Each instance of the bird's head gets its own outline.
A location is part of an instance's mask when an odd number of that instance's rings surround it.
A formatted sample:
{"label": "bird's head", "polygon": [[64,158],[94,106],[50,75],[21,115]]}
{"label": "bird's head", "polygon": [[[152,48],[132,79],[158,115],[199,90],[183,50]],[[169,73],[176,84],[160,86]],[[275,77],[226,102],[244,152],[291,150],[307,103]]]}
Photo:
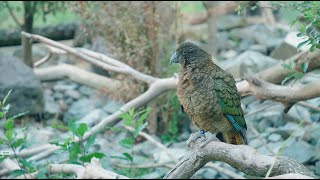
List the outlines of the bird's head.
{"label": "bird's head", "polygon": [[180,63],[182,66],[193,65],[193,66],[200,65],[206,61],[211,60],[211,55],[196,45],[190,42],[182,42],[177,48],[175,53],[171,56],[170,61],[170,65],[173,63]]}

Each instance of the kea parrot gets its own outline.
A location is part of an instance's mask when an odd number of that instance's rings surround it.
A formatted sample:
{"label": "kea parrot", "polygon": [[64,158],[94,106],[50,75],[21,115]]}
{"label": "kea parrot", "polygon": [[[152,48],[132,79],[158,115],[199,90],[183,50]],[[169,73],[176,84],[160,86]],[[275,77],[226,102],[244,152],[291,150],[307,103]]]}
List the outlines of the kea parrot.
{"label": "kea parrot", "polygon": [[220,141],[236,145],[247,144],[246,132],[247,128],[243,111],[241,107],[240,96],[237,90],[233,76],[229,73],[225,71],[213,62],[211,55],[196,45],[190,42],[182,42],[177,48],[175,52],[170,59],[170,64],[175,63],[180,63],[180,69],[178,75],[177,95],[179,102],[180,100],[182,110],[189,116],[194,124],[201,129],[200,131],[195,134],[191,142],[195,142],[201,136],[206,138],[205,132],[210,132],[215,135]]}

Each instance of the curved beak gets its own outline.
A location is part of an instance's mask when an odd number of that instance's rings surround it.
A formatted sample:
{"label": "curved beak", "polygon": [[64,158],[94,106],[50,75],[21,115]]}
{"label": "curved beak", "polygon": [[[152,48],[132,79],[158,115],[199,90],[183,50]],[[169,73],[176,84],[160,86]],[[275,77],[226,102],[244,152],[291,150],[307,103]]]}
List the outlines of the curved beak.
{"label": "curved beak", "polygon": [[178,56],[177,52],[176,52],[171,56],[170,61],[170,65],[173,63],[179,63]]}

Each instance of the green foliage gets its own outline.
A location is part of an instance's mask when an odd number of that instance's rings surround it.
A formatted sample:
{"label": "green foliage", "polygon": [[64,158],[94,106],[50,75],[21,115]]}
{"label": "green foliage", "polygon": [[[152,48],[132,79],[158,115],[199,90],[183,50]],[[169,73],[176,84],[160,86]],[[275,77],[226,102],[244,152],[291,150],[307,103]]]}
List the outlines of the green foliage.
{"label": "green foliage", "polygon": [[135,113],[135,109],[129,109],[128,112],[124,112],[119,116],[122,120],[124,125],[131,127],[133,131],[117,128],[111,128],[109,129],[114,130],[117,132],[126,132],[126,137],[125,137],[119,141],[119,144],[126,149],[127,149],[127,152],[123,152],[121,156],[111,156],[109,157],[127,161],[130,163],[130,167],[127,172],[125,169],[123,172],[126,176],[130,177],[134,177],[140,174],[133,170],[132,165],[133,167],[134,161],[134,145],[139,133],[140,132],[147,126],[147,122],[145,122],[145,121],[151,110],[151,108],[147,108],[142,110]]}
{"label": "green foliage", "polygon": [[306,73],[308,68],[308,61],[301,64],[301,69],[303,72],[298,71],[297,68],[294,68],[294,62],[291,61],[289,64],[281,64],[281,65],[283,68],[288,70],[289,72],[287,76],[282,82],[281,84],[283,84],[288,81],[292,79],[294,79],[294,81],[292,85],[298,80],[302,78]]}
{"label": "green foliage", "polygon": [[172,142],[176,142],[179,135],[179,126],[181,121],[184,120],[188,119],[186,115],[182,112],[180,103],[179,102],[175,92],[171,92],[173,93],[168,93],[164,100],[165,102],[163,106],[161,107],[162,109],[162,117],[163,117],[169,120],[165,121],[167,122],[167,127],[161,135],[161,139],[163,143]]}
{"label": "green foliage", "polygon": [[[32,3],[34,3],[36,7],[34,21],[34,27],[42,27],[50,25],[79,21],[79,17],[74,13],[69,10],[69,3],[60,1],[48,1],[40,2],[42,1],[37,1]],[[12,11],[15,15],[20,23],[22,23],[24,10],[24,6],[23,1],[2,1],[0,4],[0,18],[3,20],[0,24],[0,28],[14,28],[18,27],[18,26],[13,19],[9,12],[8,6]]]}
{"label": "green foliage", "polygon": [[[26,137],[21,138],[17,138],[20,137],[15,128],[14,127],[14,117],[11,117],[7,118],[7,116],[6,116],[10,109],[10,105],[8,104],[6,105],[7,100],[9,97],[12,90],[10,90],[7,94],[1,102],[0,100],[0,116],[1,122],[0,126],[4,131],[5,137],[0,137],[0,144],[3,144],[7,146],[12,150],[14,158],[17,162],[20,168],[21,169],[15,170],[10,172],[10,177],[13,178],[22,175],[28,174],[37,171],[35,170],[37,169],[33,168],[33,163],[26,160],[17,156],[16,152],[17,152],[18,147],[22,147],[19,149],[22,150],[24,145],[26,144]],[[0,161],[2,161],[7,158],[11,155],[10,152],[1,151],[0,157]]]}
{"label": "green foliage", "polygon": [[[58,126],[53,126],[56,127],[63,128],[67,129],[72,132],[72,133],[71,137],[67,138],[63,142],[55,141],[49,142],[52,144],[62,147],[62,151],[61,152],[65,151],[69,153],[69,163],[76,164],[82,164],[86,162],[90,162],[93,157],[100,159],[101,159],[106,156],[102,153],[98,152],[88,153],[89,148],[93,145],[96,137],[96,134],[89,137],[86,143],[85,143],[83,138],[86,132],[89,130],[87,125],[84,123],[77,124],[74,120],[69,120],[68,123],[68,127]],[[74,142],[73,139],[75,136],[79,138],[79,142]]]}
{"label": "green foliage", "polygon": [[[272,2],[271,5],[273,6],[268,8],[278,9],[282,8],[289,9],[291,13],[293,11],[298,11],[302,17],[302,21],[301,21],[299,16],[296,16],[291,23],[291,27],[297,23],[299,20],[301,24],[300,26],[298,35],[296,36],[300,37],[304,37],[305,40],[297,45],[297,49],[300,50],[303,46],[310,45],[311,45],[309,50],[312,52],[315,50],[320,48],[320,31],[319,33],[320,25],[320,2],[316,1],[278,1],[276,2]],[[238,8],[238,13],[241,14],[248,6],[249,8],[249,1],[244,1],[239,3]],[[259,3],[257,3],[253,6],[251,6],[251,10],[257,8],[255,7],[259,7]]]}

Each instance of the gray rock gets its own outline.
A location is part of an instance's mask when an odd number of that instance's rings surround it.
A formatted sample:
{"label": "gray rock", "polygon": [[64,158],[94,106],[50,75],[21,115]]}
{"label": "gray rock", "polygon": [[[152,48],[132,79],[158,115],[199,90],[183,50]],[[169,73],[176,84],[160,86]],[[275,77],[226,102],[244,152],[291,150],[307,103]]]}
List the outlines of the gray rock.
{"label": "gray rock", "polygon": [[293,158],[302,163],[306,163],[307,162],[312,158],[316,156],[315,151],[313,147],[307,143],[303,141],[294,141],[286,146],[281,155]]}
{"label": "gray rock", "polygon": [[287,138],[288,137],[295,131],[295,133],[291,136],[296,137],[303,137],[304,134],[306,130],[305,129],[298,126],[298,124],[291,122],[289,122],[284,125],[286,126],[278,127],[276,130],[275,128],[275,133],[276,133],[280,134],[283,138]]}
{"label": "gray rock", "polygon": [[82,118],[88,114],[95,109],[95,107],[94,103],[87,98],[83,98],[85,99],[81,99],[73,103],[65,114],[64,116],[64,120],[67,121],[69,119],[75,119],[77,120]]}
{"label": "gray rock", "polygon": [[54,99],[51,95],[51,91],[45,90],[44,93],[44,113],[53,114],[61,113],[60,112],[60,108],[58,103],[54,101]]}
{"label": "gray rock", "polygon": [[277,142],[281,140],[282,138],[280,134],[272,133],[268,138],[269,141],[273,142]]}
{"label": "gray rock", "polygon": [[256,25],[247,26],[243,28],[236,28],[231,30],[230,33],[231,38],[233,38],[243,40],[257,44],[263,44],[267,46],[268,48],[272,48],[278,46],[282,41],[286,35],[286,33],[280,30],[268,25],[264,24],[254,24]]}
{"label": "gray rock", "polygon": [[[172,159],[166,152],[162,151],[158,152],[160,153],[155,153],[153,156],[153,160],[154,158],[156,162],[160,164],[167,162],[172,161]],[[177,159],[178,159],[186,155],[187,153],[187,149],[177,148],[169,148],[169,151],[173,154],[174,154]]]}
{"label": "gray rock", "polygon": [[92,111],[91,112],[81,119],[80,118],[79,123],[85,123],[89,126],[92,126],[96,124],[108,115],[104,111],[100,109],[96,109]]}
{"label": "gray rock", "polygon": [[78,99],[82,96],[81,95],[78,91],[74,90],[67,90],[65,93],[65,95],[77,100]]}
{"label": "gray rock", "polygon": [[262,146],[264,144],[261,142],[262,141],[257,138],[255,139],[254,139],[250,141],[249,142],[249,146],[253,147],[254,148],[258,148]]}
{"label": "gray rock", "polygon": [[315,170],[316,175],[320,175],[320,160],[315,163],[315,167],[316,171]]}
{"label": "gray rock", "polygon": [[3,99],[12,88],[12,91],[6,103],[11,105],[8,115],[16,115],[20,113],[28,111],[30,115],[31,114],[42,112],[44,108],[43,96],[43,92],[40,81],[34,73],[31,68],[25,65],[21,60],[9,55],[4,55],[0,57],[0,100],[4,100]]}
{"label": "gray rock", "polygon": [[91,93],[92,95],[94,90],[91,88],[87,86],[80,86],[79,91],[81,93],[86,96],[91,96]]}
{"label": "gray rock", "polygon": [[251,45],[249,48],[249,50],[254,51],[261,53],[265,55],[267,55],[268,50],[266,45],[260,44],[254,44],[256,45]]}
{"label": "gray rock", "polygon": [[77,88],[77,84],[74,83],[70,84],[60,83],[56,83],[58,84],[54,85],[53,89],[56,91],[62,91],[73,90]]}
{"label": "gray rock", "polygon": [[[32,48],[32,56],[34,61],[38,60],[44,57],[48,54],[48,48],[44,47],[41,47],[37,45],[33,45]],[[13,55],[14,56],[20,59],[22,59],[23,55],[22,48],[22,46],[16,46],[18,47],[14,50]]]}
{"label": "gray rock", "polygon": [[63,93],[59,92],[55,92],[54,94],[53,92],[53,98],[56,100],[63,99],[64,97]]}
{"label": "gray rock", "polygon": [[232,50],[225,50],[227,51],[222,51],[220,54],[221,57],[225,59],[235,58],[238,54],[236,51]]}
{"label": "gray rock", "polygon": [[287,114],[294,117],[298,119],[303,119],[309,121],[311,118],[311,112],[310,114],[309,109],[303,106],[298,105],[294,105],[288,112]]}
{"label": "gray rock", "polygon": [[112,114],[120,109],[123,104],[119,102],[111,100],[109,100],[106,105],[105,104],[102,108],[106,113],[111,114]]}
{"label": "gray rock", "polygon": [[[302,37],[297,37],[297,34],[300,32],[289,32],[284,39],[280,45],[275,49],[271,52],[271,57],[284,60],[289,58],[296,54],[297,54],[297,48],[298,44],[306,40]],[[302,46],[301,49],[303,51],[308,51],[311,46],[312,45],[304,45],[306,46]]]}
{"label": "gray rock", "polygon": [[223,16],[219,16],[219,18],[217,18],[216,25],[218,30],[227,30],[235,28],[238,28],[244,26],[246,23],[245,18],[243,16],[233,15],[227,15]]}
{"label": "gray rock", "polygon": [[281,60],[285,60],[291,57],[297,53],[297,49],[291,45],[287,44],[286,42],[282,42],[279,46],[274,49],[270,54],[270,57]]}
{"label": "gray rock", "polygon": [[269,67],[271,67],[278,63],[278,61],[262,54],[258,52],[250,51],[246,51],[234,59],[232,59],[225,61],[220,64],[223,69],[230,73],[236,78],[238,78],[245,75],[246,74],[254,74]]}
{"label": "gray rock", "polygon": [[215,179],[218,174],[218,172],[210,168],[202,168],[194,174],[193,177],[199,179],[200,177],[204,179]]}
{"label": "gray rock", "polygon": [[320,138],[320,124],[316,124],[312,126],[309,132],[310,132],[310,136],[318,142]]}
{"label": "gray rock", "polygon": [[[303,77],[302,79],[301,77],[300,83],[303,84],[307,84],[311,82],[318,81],[320,76],[320,69],[317,69],[313,70],[309,72],[304,76]],[[319,101],[317,104],[319,105]]]}
{"label": "gray rock", "polygon": [[[231,50],[236,48],[237,47],[236,42],[231,40],[229,35],[227,34],[229,33],[223,32],[217,32],[216,37],[216,43],[217,41],[216,46],[217,50],[226,50],[231,49]],[[207,33],[208,32],[204,33],[207,34]]]}

